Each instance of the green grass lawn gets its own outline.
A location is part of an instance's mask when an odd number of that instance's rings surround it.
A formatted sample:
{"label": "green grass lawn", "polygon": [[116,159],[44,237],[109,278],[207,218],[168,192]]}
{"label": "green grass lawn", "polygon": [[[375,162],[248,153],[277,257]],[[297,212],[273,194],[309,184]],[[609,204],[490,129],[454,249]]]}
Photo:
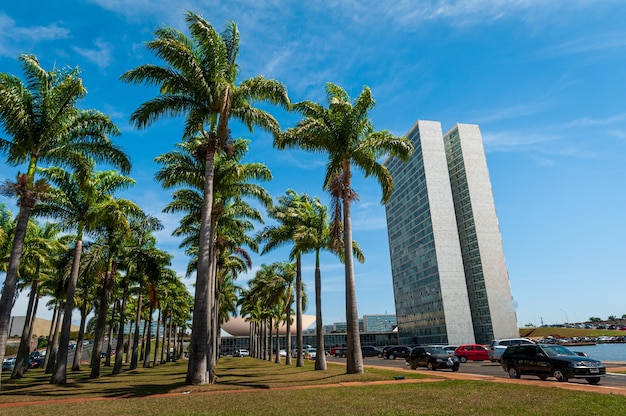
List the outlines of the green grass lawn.
{"label": "green grass lawn", "polygon": [[[418,415],[618,415],[626,413],[626,396],[571,391],[558,388],[487,382],[442,380],[434,373],[428,376],[413,372],[367,368],[364,375],[346,375],[345,366],[329,364],[328,371],[313,371],[313,362],[307,362],[304,368],[272,363],[251,358],[228,358],[220,359],[217,371],[219,378],[217,384],[204,386],[185,386],[186,361],[161,365],[154,368],[128,371],[116,376],[108,375],[111,369],[104,366],[100,380],[88,380],[89,368],[77,373],[68,372],[68,384],[61,386],[50,385],[43,370],[29,370],[23,379],[11,380],[3,373],[0,403],[38,401],[42,404],[0,408],[2,416],[19,415],[128,415],[147,414],[170,415]],[[426,382],[410,383],[395,379],[399,374],[407,378],[423,378]],[[395,380],[392,384],[377,384],[382,380]],[[80,402],[67,402],[76,398]],[[64,402],[51,402],[60,399]]]}

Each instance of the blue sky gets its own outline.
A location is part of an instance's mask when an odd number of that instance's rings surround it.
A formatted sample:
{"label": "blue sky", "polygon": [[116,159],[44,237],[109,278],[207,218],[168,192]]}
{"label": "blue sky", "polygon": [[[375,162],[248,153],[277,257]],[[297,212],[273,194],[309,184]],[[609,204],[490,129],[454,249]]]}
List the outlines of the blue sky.
{"label": "blue sky", "polygon": [[[106,112],[124,133],[114,140],[131,154],[136,187],[125,195],[162,220],[167,229],[157,235],[161,247],[176,254],[173,267],[183,276],[187,259],[177,251],[179,241],[169,236],[178,218],[160,213],[170,198],[153,180],[156,169],[154,157],[172,149],[181,136],[182,120],[163,120],[140,132],[127,123],[136,106],[157,94],[153,88],[120,83],[120,74],[141,64],[159,61],[143,46],[163,24],[185,30],[183,18],[185,10],[198,11],[221,32],[229,19],[239,24],[241,78],[262,75],[285,82],[293,102],[306,99],[325,103],[324,84],[330,81],[343,87],[354,97],[368,84],[378,104],[370,115],[376,127],[404,136],[418,119],[440,121],[445,132],[458,122],[477,124],[481,127],[519,325],[582,321],[590,317],[626,314],[624,298],[626,261],[624,256],[626,153],[626,29],[623,24],[626,3],[620,1],[468,0],[393,1],[311,1],[247,0],[243,1],[93,0],[7,2],[0,9],[0,71],[22,76],[18,55],[33,52],[47,70],[54,65],[80,67],[89,94],[81,106]],[[384,208],[378,183],[356,176],[353,184],[361,199],[353,206],[354,236],[365,252],[366,264],[355,266],[359,315],[395,313]],[[275,179],[265,187],[276,197],[289,188],[328,200],[321,188],[325,159],[304,152],[273,150],[271,136],[232,124],[233,135],[251,139],[249,161],[267,163]],[[333,257],[324,257],[322,267],[324,324],[345,320],[343,267]],[[305,313],[313,314],[313,256],[304,257],[304,280],[308,283],[309,305]],[[299,117],[269,107],[284,129],[293,125]],[[286,251],[255,258],[252,273],[262,264],[286,259]],[[0,180],[13,179],[18,169],[1,163]],[[27,294],[21,294],[13,313],[24,314]],[[38,316],[48,317],[52,314],[40,306]]]}

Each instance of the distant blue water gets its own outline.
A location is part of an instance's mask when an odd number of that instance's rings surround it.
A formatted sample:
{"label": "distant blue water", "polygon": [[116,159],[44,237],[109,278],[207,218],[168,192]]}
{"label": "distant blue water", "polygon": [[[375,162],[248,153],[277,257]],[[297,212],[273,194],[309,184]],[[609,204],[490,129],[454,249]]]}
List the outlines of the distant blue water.
{"label": "distant blue water", "polygon": [[568,348],[574,351],[581,351],[586,353],[589,357],[603,361],[611,361],[626,362],[626,343],[603,343],[605,344],[600,344],[588,346],[573,346]]}

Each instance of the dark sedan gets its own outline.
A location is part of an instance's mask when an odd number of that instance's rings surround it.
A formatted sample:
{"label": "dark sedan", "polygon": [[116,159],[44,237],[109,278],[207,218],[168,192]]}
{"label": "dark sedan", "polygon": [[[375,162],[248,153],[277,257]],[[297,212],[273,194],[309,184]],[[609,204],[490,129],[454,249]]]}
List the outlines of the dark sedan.
{"label": "dark sedan", "polygon": [[572,378],[584,378],[591,384],[599,384],[601,377],[606,376],[606,369],[601,361],[582,356],[560,345],[544,344],[522,345],[510,346],[503,352],[501,360],[502,368],[508,373],[510,378],[518,378],[522,375],[531,375],[538,376],[541,380],[545,380],[549,377],[553,377],[560,381],[565,382]]}
{"label": "dark sedan", "polygon": [[382,357],[382,350],[373,346],[362,346],[361,351],[362,349],[362,356],[365,357]]}
{"label": "dark sedan", "polygon": [[394,346],[394,347],[383,349],[383,358],[393,360],[397,358],[408,358],[411,350],[411,348],[404,346]]}
{"label": "dark sedan", "polygon": [[455,372],[459,370],[460,362],[458,357],[450,355],[441,347],[417,346],[412,349],[407,361],[411,369],[415,369],[418,367],[425,367],[430,370],[445,369],[449,369]]}

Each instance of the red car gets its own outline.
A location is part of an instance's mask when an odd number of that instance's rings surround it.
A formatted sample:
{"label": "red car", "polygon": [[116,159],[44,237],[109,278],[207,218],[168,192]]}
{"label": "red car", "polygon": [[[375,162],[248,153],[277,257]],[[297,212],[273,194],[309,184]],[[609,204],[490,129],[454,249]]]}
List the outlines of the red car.
{"label": "red car", "polygon": [[455,354],[459,359],[463,364],[469,360],[476,361],[489,360],[488,350],[485,346],[478,344],[467,344],[459,346],[455,351]]}

